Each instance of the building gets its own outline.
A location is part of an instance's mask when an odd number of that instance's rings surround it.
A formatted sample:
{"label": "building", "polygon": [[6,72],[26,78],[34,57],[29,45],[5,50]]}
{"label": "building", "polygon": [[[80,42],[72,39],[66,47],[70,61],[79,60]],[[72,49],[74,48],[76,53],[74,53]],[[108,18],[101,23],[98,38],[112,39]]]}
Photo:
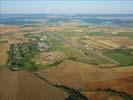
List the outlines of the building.
{"label": "building", "polygon": [[49,47],[49,45],[47,43],[43,42],[39,42],[38,45],[38,50],[44,52],[42,51],[46,51]]}

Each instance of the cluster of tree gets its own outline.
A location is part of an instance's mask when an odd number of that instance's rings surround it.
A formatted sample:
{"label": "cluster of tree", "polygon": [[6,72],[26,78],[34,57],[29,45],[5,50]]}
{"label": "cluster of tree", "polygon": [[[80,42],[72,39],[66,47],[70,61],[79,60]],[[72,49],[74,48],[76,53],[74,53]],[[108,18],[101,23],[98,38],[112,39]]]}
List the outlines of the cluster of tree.
{"label": "cluster of tree", "polygon": [[8,61],[8,65],[10,69],[14,70],[19,68],[19,63],[17,57],[16,50],[15,52],[16,48],[15,50],[15,44],[11,44],[10,47],[10,51],[8,53],[9,57]]}
{"label": "cluster of tree", "polygon": [[39,40],[39,36],[29,33],[30,34],[23,35],[30,40]]}
{"label": "cluster of tree", "polygon": [[133,49],[122,46],[123,47],[121,47],[117,49],[114,50],[117,52],[119,52],[124,54],[127,55],[133,56]]}
{"label": "cluster of tree", "polygon": [[[34,61],[32,61],[32,59],[36,54],[38,52],[37,45],[35,44],[26,44],[19,50],[23,52],[20,52],[21,57],[20,61],[25,69],[30,70],[30,71],[37,70],[37,69],[36,65]],[[26,51],[25,52],[25,50],[26,50]]]}
{"label": "cluster of tree", "polygon": [[[36,70],[37,70],[37,69],[36,65],[34,61],[32,61],[32,59],[37,52],[37,46],[34,44],[12,44],[10,47],[9,58],[12,60],[9,60],[9,64],[11,69],[16,69],[14,68],[22,69],[26,69],[31,71]],[[15,45],[17,46],[14,46]]]}
{"label": "cluster of tree", "polygon": [[79,90],[76,90],[72,88],[66,87],[68,86],[60,85],[54,85],[54,86],[62,89],[68,93],[70,95],[65,99],[68,100],[87,100],[89,99],[85,96],[81,94]]}
{"label": "cluster of tree", "polygon": [[109,88],[105,89],[104,89],[99,88],[94,91],[102,91],[107,92],[114,96],[118,96],[122,98],[124,100],[133,100],[133,96],[125,92],[119,91],[114,90]]}
{"label": "cluster of tree", "polygon": [[39,75],[35,73],[33,73],[33,74],[42,80],[46,82],[52,86],[57,87],[55,88],[59,88],[68,93],[68,98],[67,96],[66,100],[88,100],[88,98],[82,94],[80,93],[80,89],[78,90],[76,90],[72,88],[68,87],[64,85],[61,85],[55,84],[51,82],[50,82],[43,77],[42,77]]}

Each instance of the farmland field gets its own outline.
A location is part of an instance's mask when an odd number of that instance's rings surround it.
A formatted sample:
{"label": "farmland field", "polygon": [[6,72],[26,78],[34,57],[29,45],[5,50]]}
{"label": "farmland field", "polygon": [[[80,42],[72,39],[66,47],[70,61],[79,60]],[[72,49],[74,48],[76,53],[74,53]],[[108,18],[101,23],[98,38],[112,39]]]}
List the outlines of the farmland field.
{"label": "farmland field", "polygon": [[[19,15],[1,15],[5,17],[0,22],[0,100],[70,100],[113,100],[132,100],[133,98],[133,43],[132,35],[133,33],[133,24],[133,20],[129,23],[128,19],[133,18],[133,16],[125,16],[109,15],[105,16],[101,15],[97,15],[94,17],[95,21],[92,21],[91,15],[73,15],[57,15],[53,17],[50,15],[36,15],[34,16],[29,15],[25,15],[26,17]],[[108,24],[106,21],[111,18],[111,24]],[[98,20],[101,18],[105,18],[107,20]],[[24,21],[29,18],[28,22]],[[5,18],[8,18],[8,23]]]}
{"label": "farmland field", "polygon": [[44,82],[41,80],[37,78],[33,75],[26,71],[23,71],[13,72],[6,68],[1,68],[0,71],[0,99],[3,100],[38,100],[36,99],[42,100],[42,98],[45,98],[45,100],[61,100],[66,99],[64,98],[68,95],[66,94],[62,91],[53,87],[52,87],[45,82]]}

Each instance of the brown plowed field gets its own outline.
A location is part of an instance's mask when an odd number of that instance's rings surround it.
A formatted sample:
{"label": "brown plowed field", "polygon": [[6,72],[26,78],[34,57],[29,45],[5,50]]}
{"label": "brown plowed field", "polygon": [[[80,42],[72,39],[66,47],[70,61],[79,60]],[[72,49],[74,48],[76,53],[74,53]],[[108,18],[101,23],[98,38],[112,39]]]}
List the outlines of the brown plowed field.
{"label": "brown plowed field", "polygon": [[88,98],[90,99],[88,100],[102,100],[107,96],[110,94],[106,92],[83,92],[84,95]]}
{"label": "brown plowed field", "polygon": [[[64,61],[63,63],[56,67],[53,67],[39,71],[38,74],[44,77],[48,80],[54,83],[63,84],[70,87],[77,88],[89,89],[104,88],[110,88],[115,89],[118,91],[124,91],[130,94],[133,94],[133,84],[132,86],[133,80],[133,68],[129,67],[126,69],[124,70],[123,68],[125,67],[113,68],[102,68],[102,69],[97,66],[85,64],[80,62],[68,61]],[[127,69],[129,68],[130,70]],[[125,71],[126,70],[128,71]]]}
{"label": "brown plowed field", "polygon": [[8,57],[7,51],[9,50],[9,46],[11,46],[7,43],[0,43],[0,65],[5,65],[7,63]]}
{"label": "brown plowed field", "polygon": [[105,81],[92,82],[88,82],[86,85],[88,86],[86,87],[90,89],[103,88],[110,88],[115,90],[120,91],[126,92],[133,95],[133,83],[132,85],[133,81],[133,76],[129,77],[126,77],[118,79],[116,79]]}
{"label": "brown plowed field", "polygon": [[11,71],[7,68],[1,68],[0,71],[0,100],[64,100],[66,96],[66,94],[62,91],[56,88],[51,86],[45,82],[41,80],[35,76],[30,73],[26,71],[19,71],[13,72]]}

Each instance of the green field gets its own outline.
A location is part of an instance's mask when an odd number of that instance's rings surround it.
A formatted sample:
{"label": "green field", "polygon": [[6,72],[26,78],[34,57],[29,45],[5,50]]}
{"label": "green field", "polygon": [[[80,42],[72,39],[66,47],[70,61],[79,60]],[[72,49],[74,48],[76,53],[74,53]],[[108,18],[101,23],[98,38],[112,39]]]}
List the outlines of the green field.
{"label": "green field", "polygon": [[92,36],[104,36],[109,35],[107,33],[103,32],[91,32],[87,33],[87,35]]}
{"label": "green field", "polygon": [[116,35],[123,36],[125,36],[131,38],[133,38],[133,32],[120,32]]}
{"label": "green field", "polygon": [[120,63],[120,65],[124,66],[129,65],[133,65],[133,56],[131,55],[125,54],[121,52],[115,51],[111,51],[105,54],[105,55],[110,58],[111,58]]}

